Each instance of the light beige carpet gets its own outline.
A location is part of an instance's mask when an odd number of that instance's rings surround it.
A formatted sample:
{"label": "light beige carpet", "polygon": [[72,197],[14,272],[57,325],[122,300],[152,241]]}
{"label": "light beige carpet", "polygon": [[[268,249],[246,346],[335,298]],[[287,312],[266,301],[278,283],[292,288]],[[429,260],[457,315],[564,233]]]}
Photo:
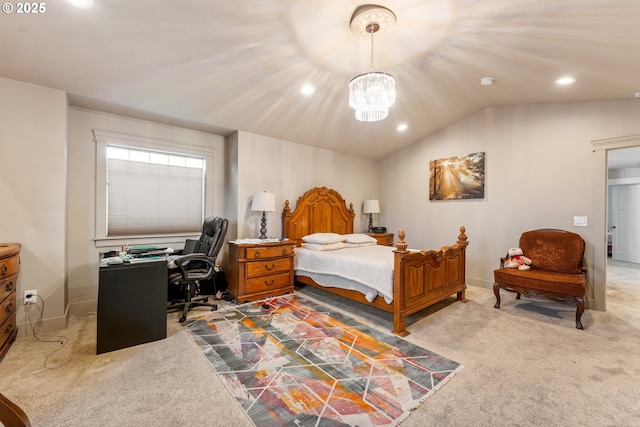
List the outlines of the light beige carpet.
{"label": "light beige carpet", "polygon": [[[513,294],[503,294],[501,310],[494,309],[495,298],[491,290],[471,286],[467,291],[468,303],[449,301],[412,318],[408,340],[461,363],[465,368],[446,386],[421,405],[402,425],[407,426],[441,425],[456,426],[636,426],[640,417],[639,392],[640,370],[640,267],[634,264],[618,263],[608,269],[607,312],[586,311],[583,317],[584,331],[575,329],[573,305],[523,297],[518,303]],[[99,355],[95,354],[96,315],[75,316],[67,329],[57,332],[69,338],[69,343],[46,360],[47,356],[60,347],[59,343],[42,343],[32,338],[19,338],[0,365],[0,390],[24,409],[35,426],[252,426],[251,422],[238,407],[201,354],[177,323],[178,313],[169,315],[169,337],[164,340]],[[389,315],[303,290],[305,294],[322,303],[328,301],[352,316],[367,320],[386,332],[390,321]],[[204,309],[196,309],[191,315],[202,314]]]}

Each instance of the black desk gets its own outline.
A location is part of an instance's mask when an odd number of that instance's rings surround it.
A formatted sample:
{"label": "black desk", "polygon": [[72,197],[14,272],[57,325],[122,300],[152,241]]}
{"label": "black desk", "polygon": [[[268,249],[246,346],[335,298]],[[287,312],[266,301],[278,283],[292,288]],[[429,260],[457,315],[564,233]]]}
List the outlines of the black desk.
{"label": "black desk", "polygon": [[99,287],[97,317],[97,354],[167,338],[167,286],[168,277],[167,261],[163,259],[156,259],[106,266],[101,266],[99,272]]}

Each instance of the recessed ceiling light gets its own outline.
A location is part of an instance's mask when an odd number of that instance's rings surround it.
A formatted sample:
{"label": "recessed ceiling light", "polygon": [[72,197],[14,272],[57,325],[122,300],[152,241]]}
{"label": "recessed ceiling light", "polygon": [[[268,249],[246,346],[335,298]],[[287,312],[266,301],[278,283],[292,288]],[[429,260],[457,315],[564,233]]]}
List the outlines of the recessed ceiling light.
{"label": "recessed ceiling light", "polygon": [[572,84],[577,80],[573,77],[569,76],[565,76],[555,80],[555,84],[560,85],[568,85]]}
{"label": "recessed ceiling light", "polygon": [[495,79],[491,77],[484,77],[480,79],[480,83],[483,85],[492,85],[495,83]]}
{"label": "recessed ceiling light", "polygon": [[405,131],[408,127],[409,126],[405,123],[402,123],[397,126],[397,131],[401,132]]}
{"label": "recessed ceiling light", "polygon": [[92,0],[66,0],[68,3],[78,8],[87,9],[92,8],[93,6],[94,1]]}
{"label": "recessed ceiling light", "polygon": [[314,91],[316,90],[315,86],[314,86],[310,84],[305,84],[301,87],[300,91],[303,95],[308,96],[309,96],[316,92]]}

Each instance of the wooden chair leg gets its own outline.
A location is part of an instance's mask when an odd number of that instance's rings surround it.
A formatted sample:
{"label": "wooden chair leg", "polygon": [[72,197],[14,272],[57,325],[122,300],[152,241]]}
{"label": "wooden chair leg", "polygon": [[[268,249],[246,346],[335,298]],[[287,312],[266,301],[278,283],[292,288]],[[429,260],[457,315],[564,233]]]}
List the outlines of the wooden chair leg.
{"label": "wooden chair leg", "polygon": [[500,296],[500,288],[498,284],[496,283],[494,283],[493,288],[494,293],[496,297],[496,303],[494,306],[494,308],[500,308],[501,301]]}
{"label": "wooden chair leg", "polygon": [[581,322],[581,317],[584,311],[584,298],[582,297],[577,297],[576,300],[576,306],[577,304],[576,313],[576,328],[579,329],[584,330],[583,326]]}

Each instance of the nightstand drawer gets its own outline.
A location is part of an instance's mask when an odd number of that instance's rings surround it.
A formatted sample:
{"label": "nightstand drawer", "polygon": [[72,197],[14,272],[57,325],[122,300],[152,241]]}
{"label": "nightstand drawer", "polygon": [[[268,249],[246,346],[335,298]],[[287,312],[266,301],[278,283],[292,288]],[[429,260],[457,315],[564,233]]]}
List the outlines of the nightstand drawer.
{"label": "nightstand drawer", "polygon": [[16,299],[14,295],[10,298],[6,298],[4,301],[0,302],[0,323],[4,322],[5,319],[16,312]]}
{"label": "nightstand drawer", "polygon": [[12,334],[14,337],[17,330],[16,323],[16,312],[14,311],[0,326],[0,347],[4,346],[4,344],[8,342],[9,339],[12,339]]}
{"label": "nightstand drawer", "polygon": [[278,257],[287,256],[292,256],[293,252],[293,246],[278,246],[274,247],[254,247],[246,249],[246,260]]}
{"label": "nightstand drawer", "polygon": [[2,301],[16,289],[16,284],[18,275],[17,274],[4,278],[0,279],[0,301]]}
{"label": "nightstand drawer", "polygon": [[245,285],[245,290],[247,294],[263,292],[271,290],[278,290],[282,288],[290,285],[290,275],[287,271],[287,273],[256,278],[246,280]]}
{"label": "nightstand drawer", "polygon": [[246,270],[245,277],[250,278],[281,273],[288,273],[291,268],[291,258],[279,258],[281,259],[276,259],[252,262],[246,262]]}
{"label": "nightstand drawer", "polygon": [[7,276],[11,275],[19,271],[19,264],[20,266],[19,256],[16,255],[11,257],[0,260],[0,278],[3,278]]}

